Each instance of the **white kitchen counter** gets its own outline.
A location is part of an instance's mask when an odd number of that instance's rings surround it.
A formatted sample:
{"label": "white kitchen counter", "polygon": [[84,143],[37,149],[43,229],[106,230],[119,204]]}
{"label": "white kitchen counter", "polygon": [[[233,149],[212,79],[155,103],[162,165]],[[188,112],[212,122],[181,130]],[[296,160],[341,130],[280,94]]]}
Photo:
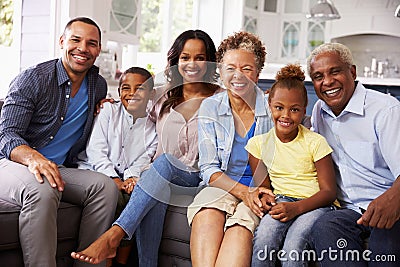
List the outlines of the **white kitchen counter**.
{"label": "white kitchen counter", "polygon": [[400,86],[400,78],[373,78],[361,77],[357,77],[357,81],[358,80],[364,84],[375,85],[379,85],[396,86]]}
{"label": "white kitchen counter", "polygon": [[[400,78],[373,78],[360,76],[356,78],[356,79],[364,84],[375,85],[400,86]],[[259,78],[262,79],[267,79],[274,80],[276,75],[276,73],[280,68],[268,66],[267,66],[266,70],[265,70],[261,73]],[[311,81],[310,77],[307,74],[306,77],[305,81]],[[270,70],[272,70],[277,70],[274,72]],[[303,69],[305,69],[304,67],[303,65]]]}

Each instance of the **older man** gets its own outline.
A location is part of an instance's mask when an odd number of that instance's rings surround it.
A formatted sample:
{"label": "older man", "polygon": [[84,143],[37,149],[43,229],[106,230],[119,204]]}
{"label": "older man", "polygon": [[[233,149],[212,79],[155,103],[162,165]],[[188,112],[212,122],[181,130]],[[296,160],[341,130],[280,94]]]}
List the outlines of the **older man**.
{"label": "older man", "polygon": [[[322,266],[398,266],[400,259],[400,160],[400,144],[399,140],[400,118],[400,102],[393,97],[366,88],[356,80],[356,70],[350,50],[346,46],[336,43],[322,44],[312,52],[308,60],[308,70],[316,92],[320,100],[315,104],[312,115],[312,125],[315,131],[323,135],[334,150],[333,157],[337,172],[338,197],[342,208],[327,213],[318,220],[312,230],[312,242],[318,254]],[[363,251],[363,239],[369,235],[369,251]]]}

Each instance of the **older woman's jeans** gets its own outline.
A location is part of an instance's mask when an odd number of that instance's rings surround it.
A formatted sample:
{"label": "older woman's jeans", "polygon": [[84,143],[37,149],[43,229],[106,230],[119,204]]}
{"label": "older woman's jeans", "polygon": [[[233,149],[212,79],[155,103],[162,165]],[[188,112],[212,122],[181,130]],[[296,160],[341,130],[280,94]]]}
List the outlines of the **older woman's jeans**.
{"label": "older woman's jeans", "polygon": [[[305,250],[309,248],[309,237],[312,226],[319,217],[333,209],[333,207],[329,206],[316,209],[302,214],[287,222],[280,222],[279,220],[273,219],[268,213],[262,218],[258,227],[256,230],[253,244],[252,266],[268,266],[275,267],[279,260],[282,266],[307,266],[308,260],[307,255],[303,256]],[[276,202],[294,202],[300,200],[295,198],[279,195],[276,198]]]}
{"label": "older woman's jeans", "polygon": [[[339,209],[325,214],[314,224],[311,234],[311,244],[317,252],[318,260],[321,266],[399,266],[400,262],[400,221],[397,221],[391,229],[381,229],[368,227],[355,223],[361,216],[361,214],[351,209]],[[364,239],[369,236],[368,249],[364,247]]]}
{"label": "older woman's jeans", "polygon": [[126,239],[131,239],[135,232],[137,243],[140,266],[158,266],[158,251],[163,229],[164,219],[167,207],[170,201],[171,191],[175,191],[185,194],[194,194],[200,181],[199,172],[192,171],[186,166],[173,156],[168,154],[163,154],[156,159],[151,165],[149,169],[143,172],[131,195],[129,202],[120,216],[114,223],[122,228],[127,235]]}

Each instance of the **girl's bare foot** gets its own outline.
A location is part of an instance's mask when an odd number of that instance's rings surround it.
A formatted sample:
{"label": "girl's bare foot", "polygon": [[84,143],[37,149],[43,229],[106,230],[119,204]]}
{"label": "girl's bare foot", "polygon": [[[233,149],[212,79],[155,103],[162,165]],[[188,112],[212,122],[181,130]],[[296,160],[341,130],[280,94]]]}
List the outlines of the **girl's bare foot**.
{"label": "girl's bare foot", "polygon": [[80,252],[72,252],[71,257],[78,260],[92,264],[97,264],[103,261],[108,258],[113,258],[116,254],[116,250],[120,243],[120,242],[125,235],[125,232],[118,225],[114,225],[107,231],[102,235],[87,248]]}

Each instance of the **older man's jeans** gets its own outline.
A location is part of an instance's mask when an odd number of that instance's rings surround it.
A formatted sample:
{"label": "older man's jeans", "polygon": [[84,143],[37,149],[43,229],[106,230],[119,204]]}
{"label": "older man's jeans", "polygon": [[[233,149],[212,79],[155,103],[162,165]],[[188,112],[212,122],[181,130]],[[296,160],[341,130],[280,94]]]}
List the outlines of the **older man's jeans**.
{"label": "older man's jeans", "polygon": [[[391,229],[381,229],[368,227],[355,223],[361,216],[361,214],[351,209],[340,209],[324,214],[314,225],[311,233],[311,244],[315,249],[321,266],[400,266],[400,223],[398,220]],[[370,235],[367,251],[364,246],[364,239]]]}
{"label": "older man's jeans", "polygon": [[[309,249],[309,237],[312,226],[319,217],[333,209],[333,206],[329,206],[316,209],[302,214],[287,222],[281,222],[273,218],[268,213],[262,218],[258,227],[255,232],[252,261],[252,266],[268,266],[275,267],[278,261],[283,266],[307,266],[308,258],[302,256],[304,250]],[[300,200],[300,199],[289,197],[282,195],[277,195],[276,202],[294,202]]]}
{"label": "older man's jeans", "polygon": [[124,210],[114,224],[120,226],[125,232],[130,240],[135,232],[136,233],[139,261],[139,266],[158,266],[158,249],[160,244],[163,228],[164,219],[167,207],[170,202],[171,191],[176,191],[183,194],[194,194],[200,181],[199,172],[190,169],[173,156],[168,154],[163,154],[156,159],[151,165],[149,169],[143,172],[131,195],[130,199]]}

